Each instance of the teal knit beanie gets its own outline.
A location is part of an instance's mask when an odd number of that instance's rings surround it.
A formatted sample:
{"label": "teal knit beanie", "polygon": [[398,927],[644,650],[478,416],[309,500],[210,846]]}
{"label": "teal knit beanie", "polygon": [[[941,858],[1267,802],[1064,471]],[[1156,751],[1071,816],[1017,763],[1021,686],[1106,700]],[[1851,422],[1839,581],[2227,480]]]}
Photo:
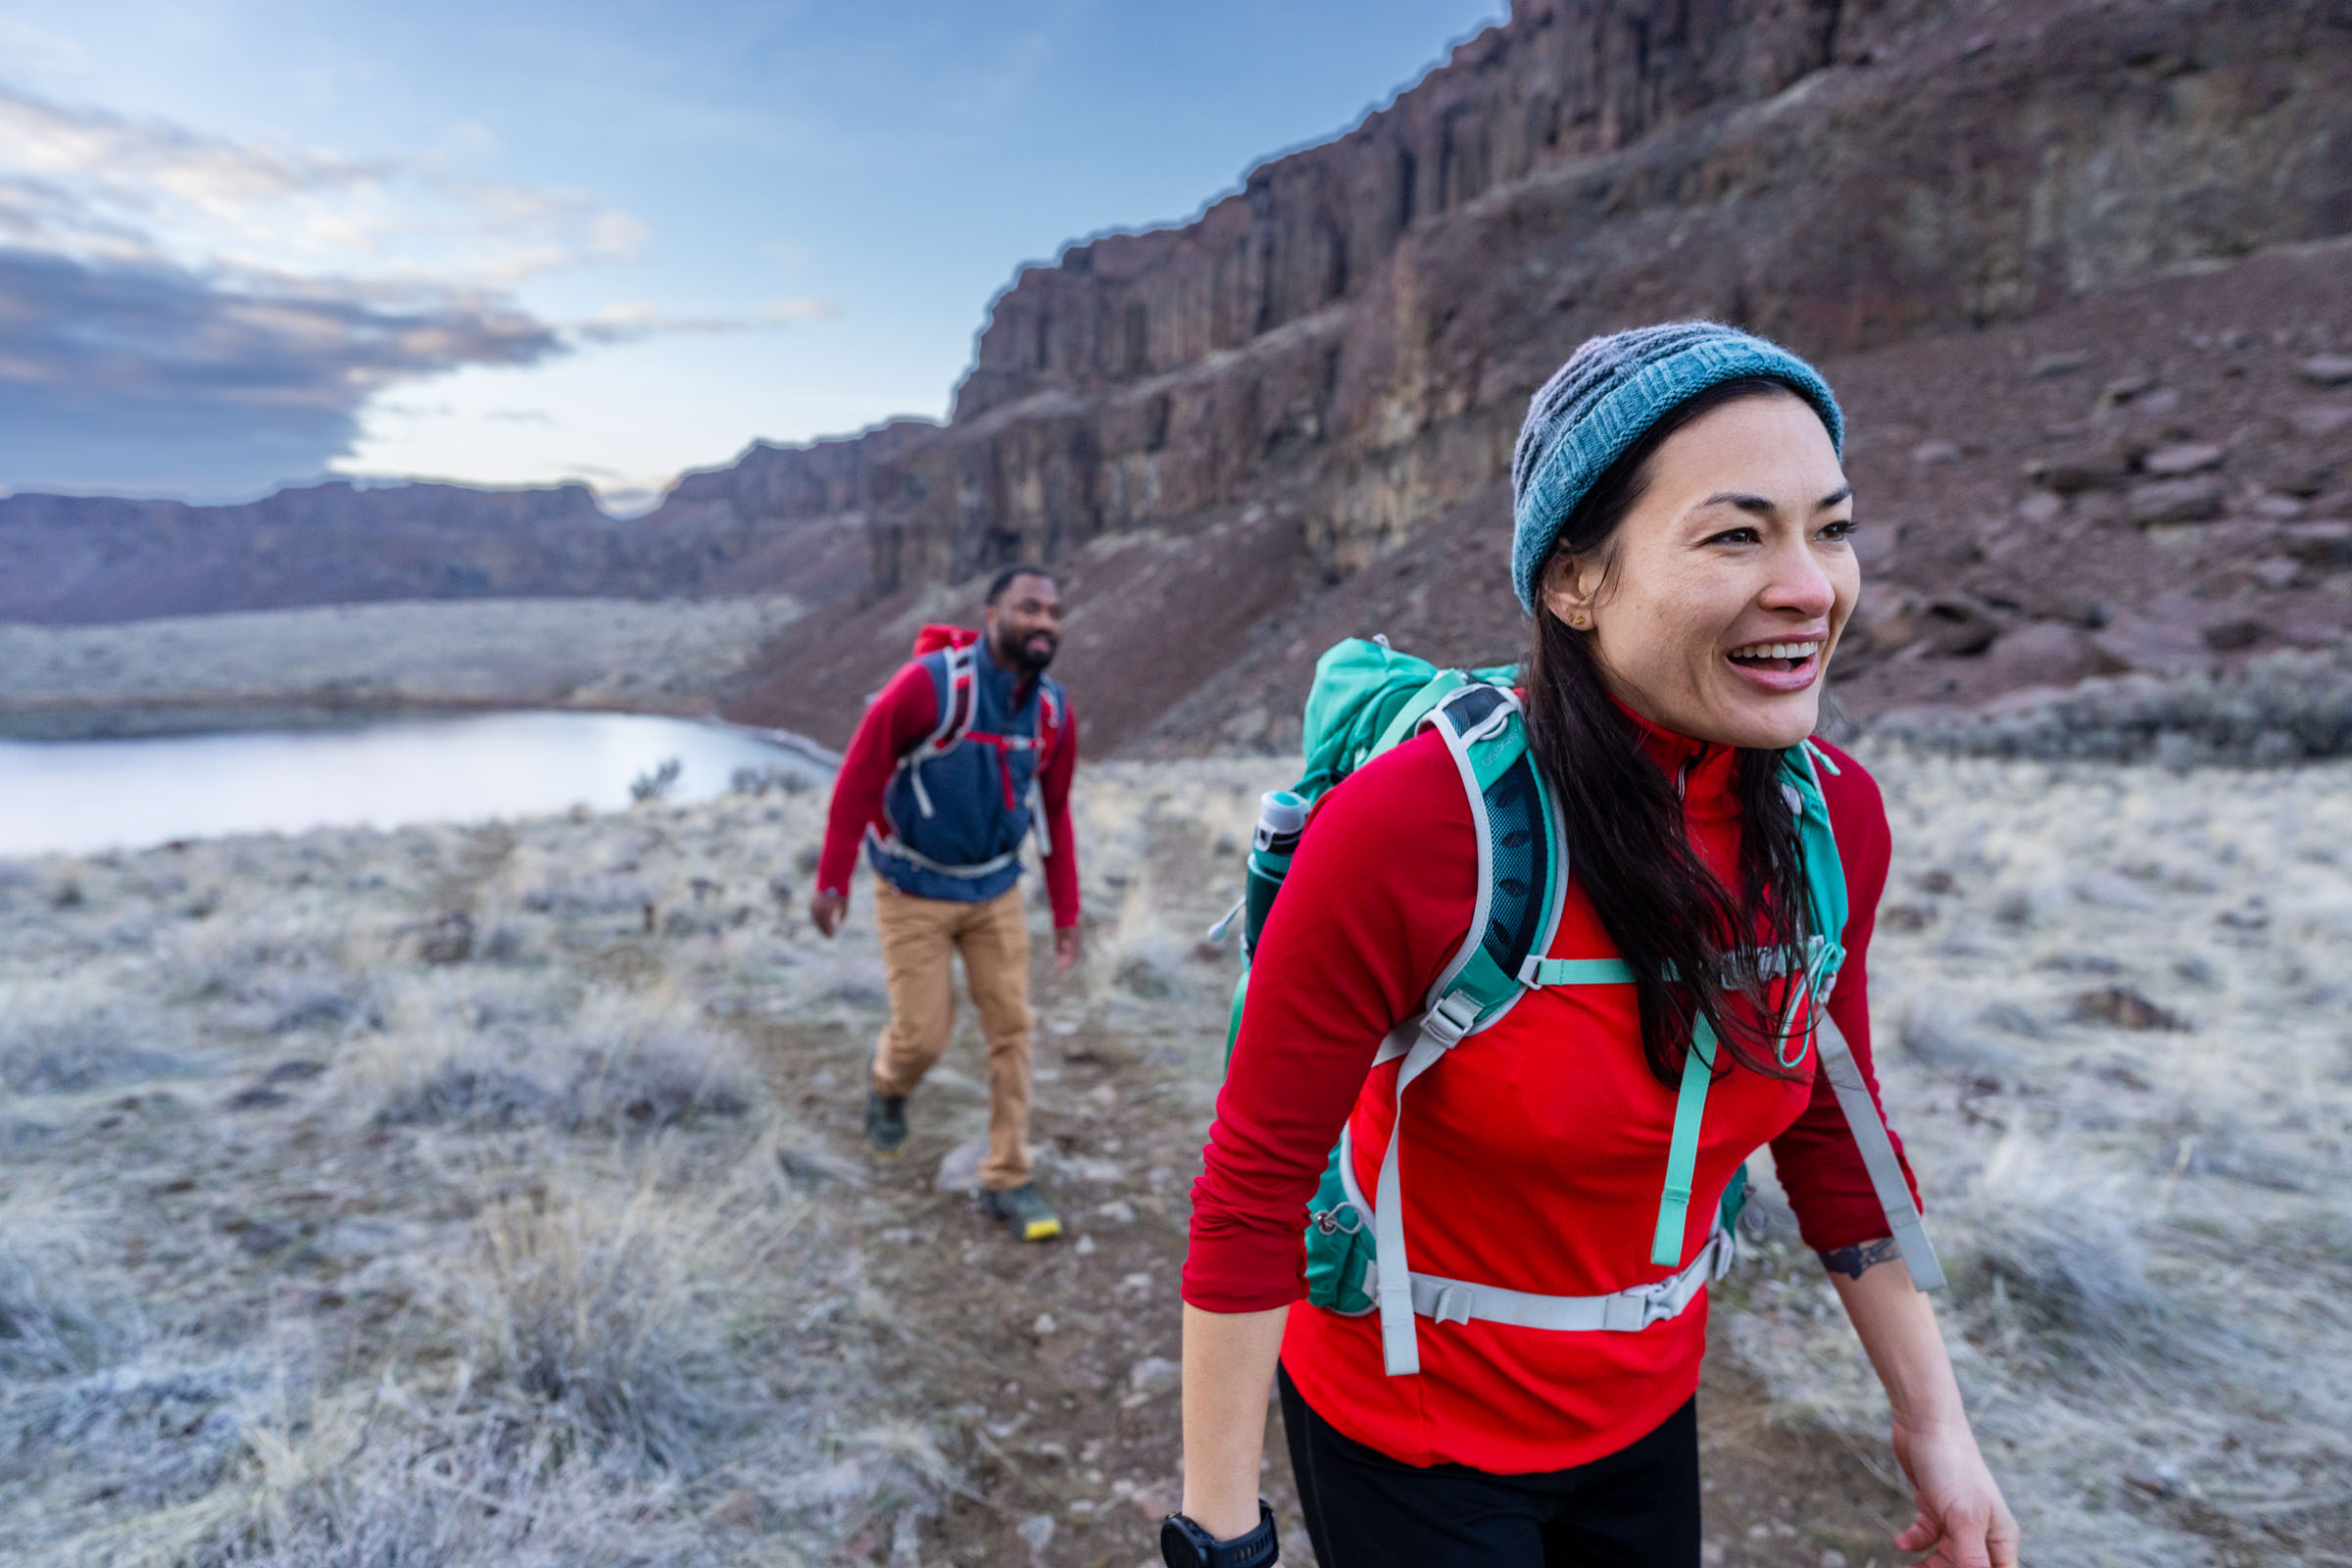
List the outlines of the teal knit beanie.
{"label": "teal knit beanie", "polygon": [[1512,468],[1514,533],[1512,559],[1513,584],[1523,608],[1534,613],[1542,575],[1562,526],[1599,478],[1666,414],[1705,389],[1741,377],[1765,376],[1785,383],[1818,411],[1840,457],[1844,430],[1841,412],[1830,388],[1811,366],[1775,343],[1716,322],[1682,320],[1589,339],[1533,398],[1515,447]]}

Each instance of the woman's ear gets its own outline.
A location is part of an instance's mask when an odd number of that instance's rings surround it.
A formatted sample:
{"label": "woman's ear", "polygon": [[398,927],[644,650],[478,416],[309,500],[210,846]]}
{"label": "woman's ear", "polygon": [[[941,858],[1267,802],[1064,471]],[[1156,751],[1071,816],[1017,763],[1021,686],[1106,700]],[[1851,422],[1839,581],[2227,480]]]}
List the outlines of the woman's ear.
{"label": "woman's ear", "polygon": [[1582,563],[1566,552],[1553,554],[1546,566],[1541,584],[1541,594],[1545,610],[1574,629],[1588,632],[1592,626],[1594,602],[1603,573],[1597,563]]}

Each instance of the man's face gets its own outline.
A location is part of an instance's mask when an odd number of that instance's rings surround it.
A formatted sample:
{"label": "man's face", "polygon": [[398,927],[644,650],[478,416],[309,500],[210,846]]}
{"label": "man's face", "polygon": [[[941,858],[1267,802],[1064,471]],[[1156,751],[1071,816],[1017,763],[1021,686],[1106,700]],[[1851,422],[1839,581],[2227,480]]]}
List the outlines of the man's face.
{"label": "man's face", "polygon": [[992,650],[1001,663],[1036,676],[1049,666],[1057,650],[1062,628],[1062,605],[1055,583],[1048,576],[1024,573],[1008,583],[998,600],[984,611]]}

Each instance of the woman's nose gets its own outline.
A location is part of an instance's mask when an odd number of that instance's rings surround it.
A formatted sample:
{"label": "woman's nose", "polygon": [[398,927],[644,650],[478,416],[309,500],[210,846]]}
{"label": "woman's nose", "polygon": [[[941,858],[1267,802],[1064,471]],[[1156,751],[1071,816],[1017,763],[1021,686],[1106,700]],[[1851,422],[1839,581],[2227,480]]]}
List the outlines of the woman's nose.
{"label": "woman's nose", "polygon": [[1810,616],[1826,615],[1836,603],[1836,584],[1801,537],[1784,540],[1772,554],[1771,572],[1763,602],[1765,609],[1792,611]]}

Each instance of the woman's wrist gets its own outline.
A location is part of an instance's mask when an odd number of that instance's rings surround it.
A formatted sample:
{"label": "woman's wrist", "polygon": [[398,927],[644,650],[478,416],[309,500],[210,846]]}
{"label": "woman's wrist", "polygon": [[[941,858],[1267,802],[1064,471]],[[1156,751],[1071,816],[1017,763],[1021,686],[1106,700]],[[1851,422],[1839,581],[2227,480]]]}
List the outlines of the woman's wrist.
{"label": "woman's wrist", "polygon": [[1188,1485],[1180,1511],[1217,1542],[1224,1542],[1238,1538],[1256,1528],[1259,1521],[1259,1499],[1253,1491],[1246,1496],[1197,1496]]}

